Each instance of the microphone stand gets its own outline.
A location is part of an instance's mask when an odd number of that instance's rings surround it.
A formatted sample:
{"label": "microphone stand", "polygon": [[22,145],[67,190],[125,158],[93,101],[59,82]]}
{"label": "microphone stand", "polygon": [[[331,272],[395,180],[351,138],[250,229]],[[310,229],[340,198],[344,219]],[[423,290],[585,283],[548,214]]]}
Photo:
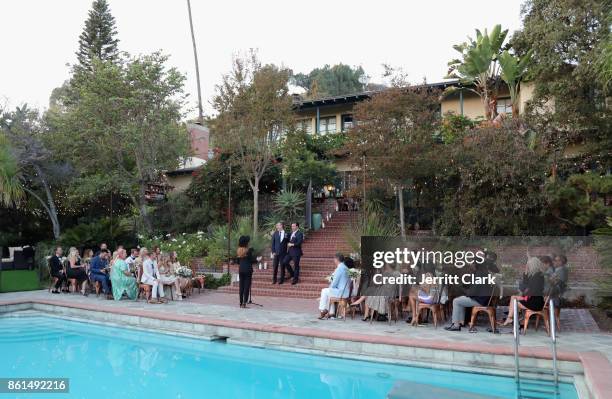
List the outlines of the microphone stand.
{"label": "microphone stand", "polygon": [[[252,278],[251,280],[249,290],[249,299],[247,303],[248,304],[257,306],[262,307],[263,307],[263,305],[258,303],[253,302],[252,299]],[[259,264],[261,264],[260,262]]]}

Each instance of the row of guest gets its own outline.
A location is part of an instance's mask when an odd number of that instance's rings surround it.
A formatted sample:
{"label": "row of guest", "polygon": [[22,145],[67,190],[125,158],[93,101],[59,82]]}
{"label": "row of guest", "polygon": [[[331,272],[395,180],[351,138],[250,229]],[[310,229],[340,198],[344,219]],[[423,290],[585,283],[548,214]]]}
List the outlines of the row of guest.
{"label": "row of guest", "polygon": [[163,289],[164,285],[173,285],[179,301],[183,298],[182,290],[190,283],[189,279],[173,275],[180,266],[175,252],[168,254],[162,254],[158,247],[154,247],[151,255],[146,248],[138,249],[132,249],[129,257],[122,245],[111,256],[106,244],[102,244],[98,253],[95,257],[92,250],[85,250],[82,259],[76,248],[71,248],[64,268],[62,260],[63,250],[58,246],[50,260],[51,272],[52,276],[58,278],[52,293],[59,293],[61,286],[69,280],[74,280],[83,295],[87,295],[88,283],[93,284],[99,283],[104,294],[110,299],[111,295],[118,301],[125,292],[128,297],[134,299],[138,292],[137,283],[150,285],[152,294],[151,303],[163,302],[164,294]]}

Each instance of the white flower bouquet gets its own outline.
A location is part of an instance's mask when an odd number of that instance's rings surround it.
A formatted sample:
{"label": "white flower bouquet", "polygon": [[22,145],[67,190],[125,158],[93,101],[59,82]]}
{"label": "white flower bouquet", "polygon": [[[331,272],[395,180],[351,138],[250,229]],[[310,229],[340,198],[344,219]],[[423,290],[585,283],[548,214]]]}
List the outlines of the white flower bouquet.
{"label": "white flower bouquet", "polygon": [[183,266],[181,266],[175,270],[175,274],[178,276],[183,277],[188,277],[186,278],[192,277],[193,273],[191,269],[187,267]]}
{"label": "white flower bouquet", "polygon": [[361,276],[361,269],[350,268],[348,271],[349,276],[351,279],[358,278]]}

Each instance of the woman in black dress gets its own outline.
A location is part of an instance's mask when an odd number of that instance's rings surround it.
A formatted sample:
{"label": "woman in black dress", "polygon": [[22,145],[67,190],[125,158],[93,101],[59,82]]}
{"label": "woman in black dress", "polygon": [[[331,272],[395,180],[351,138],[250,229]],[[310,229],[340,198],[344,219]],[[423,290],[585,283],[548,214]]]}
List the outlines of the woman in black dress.
{"label": "woman in black dress", "polygon": [[519,290],[521,295],[511,297],[509,312],[506,321],[501,325],[506,326],[512,323],[514,315],[513,300],[518,300],[518,309],[528,309],[534,311],[541,311],[544,306],[544,292],[545,280],[543,270],[543,265],[540,259],[536,257],[532,257],[527,260],[526,271],[523,275],[522,279],[519,283]]}
{"label": "woman in black dress", "polygon": [[[82,285],[81,291],[84,296],[87,296],[87,288],[88,276],[86,271],[85,266],[82,262],[77,249],[72,247],[69,252],[68,259],[69,263],[66,268],[66,274],[68,280],[75,279],[77,283],[77,286]],[[76,292],[76,286],[75,289]]]}
{"label": "woman in black dress", "polygon": [[239,239],[239,245],[237,251],[237,258],[239,265],[239,291],[240,307],[245,309],[248,302],[251,288],[253,269],[253,264],[258,262],[260,258],[256,258],[253,254],[253,248],[248,247],[250,240],[250,236],[241,236]]}

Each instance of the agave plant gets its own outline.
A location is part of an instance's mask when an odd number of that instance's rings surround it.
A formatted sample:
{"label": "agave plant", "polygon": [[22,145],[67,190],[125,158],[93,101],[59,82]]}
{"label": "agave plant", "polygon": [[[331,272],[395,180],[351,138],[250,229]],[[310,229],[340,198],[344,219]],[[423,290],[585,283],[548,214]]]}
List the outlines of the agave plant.
{"label": "agave plant", "polygon": [[508,86],[511,98],[512,106],[512,117],[518,117],[518,93],[522,79],[526,73],[533,53],[531,49],[521,58],[511,54],[506,50],[499,55],[498,59],[501,69],[501,78]]}
{"label": "agave plant", "polygon": [[7,207],[19,204],[25,195],[19,176],[19,167],[9,148],[7,139],[0,132],[0,203]]}
{"label": "agave plant", "polygon": [[299,191],[287,190],[279,193],[273,198],[273,209],[276,217],[280,220],[287,221],[287,222],[299,220],[303,218],[305,199],[305,194]]}
{"label": "agave plant", "polygon": [[449,67],[447,78],[452,78],[459,79],[462,84],[473,84],[475,88],[474,92],[480,96],[484,107],[486,118],[491,121],[496,115],[497,83],[499,72],[499,65],[497,61],[504,41],[509,30],[502,30],[501,25],[495,25],[490,34],[485,28],[484,35],[480,30],[476,30],[476,39],[472,39],[468,37],[468,41],[452,47],[461,54],[461,58],[452,60],[448,63]]}

